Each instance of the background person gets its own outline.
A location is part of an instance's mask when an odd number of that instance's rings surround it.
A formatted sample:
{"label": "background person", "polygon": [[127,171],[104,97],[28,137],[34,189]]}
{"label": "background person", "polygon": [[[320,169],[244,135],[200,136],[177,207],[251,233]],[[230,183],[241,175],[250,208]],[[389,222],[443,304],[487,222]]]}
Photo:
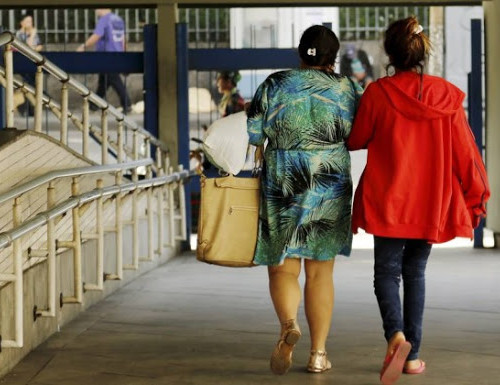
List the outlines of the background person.
{"label": "background person", "polygon": [[258,239],[254,263],[268,266],[271,297],[281,326],[281,336],[271,356],[271,369],[276,374],[285,374],[291,366],[293,349],[301,334],[296,320],[302,292],[298,280],[303,258],[306,273],[305,296],[305,309],[311,337],[311,352],[307,368],[309,372],[323,372],[331,368],[326,351],[326,342],[331,322],[334,298],[333,274],[334,260],[337,254],[350,255],[352,238],[350,229],[352,184],[350,169],[350,156],[345,144],[350,131],[361,89],[350,80],[333,73],[340,42],[334,32],[324,26],[313,26],[305,31],[300,41],[299,52],[302,64],[300,69],[273,73],[259,87],[248,110],[248,130],[250,144],[261,146],[268,140],[261,179],[262,184]]}
{"label": "background person", "polygon": [[22,17],[20,21],[20,29],[16,33],[16,38],[27,44],[31,48],[39,52],[43,49],[43,44],[42,46],[41,40],[34,25],[34,21],[32,12],[27,11],[22,12]]}
{"label": "background person", "polygon": [[[34,24],[33,14],[28,11],[23,11],[20,22],[20,28],[16,32],[15,36],[31,48],[39,52],[43,49],[43,46]],[[26,100],[17,107],[19,112],[23,115],[33,116],[34,112],[34,108],[28,100]],[[26,73],[22,74],[24,83],[34,86],[35,82],[35,73]]]}
{"label": "background person", "polygon": [[[96,9],[96,13],[99,18],[93,34],[86,40],[86,42],[78,47],[77,51],[82,52],[89,48],[95,46],[97,52],[123,52],[125,49],[125,24],[122,18],[113,13],[111,9]],[[120,74],[116,73],[104,73],[99,75],[98,82],[98,87],[96,92],[100,97],[105,98],[107,89],[111,86],[119,96],[120,102],[125,113],[131,110],[130,100]]]}
{"label": "background person", "polygon": [[352,61],[358,60],[361,64],[368,78],[374,79],[373,67],[369,56],[365,50],[361,49],[356,49],[355,45],[351,43],[346,44],[345,52],[342,56],[340,62],[340,74],[344,76],[351,77],[353,76],[353,70]]}
{"label": "background person", "polygon": [[356,59],[355,59],[351,61],[351,70],[352,74],[351,78],[355,81],[364,89],[370,84],[373,80],[367,73],[365,69],[360,60]]}
{"label": "background person", "polygon": [[232,114],[243,111],[245,108],[245,102],[237,88],[237,84],[241,79],[240,71],[223,71],[218,73],[217,78],[217,84],[218,92],[223,95],[218,107],[221,118]]}
{"label": "background person", "polygon": [[[446,80],[423,74],[423,66],[430,49],[430,42],[415,17],[393,22],[386,31],[384,47],[395,73],[371,84],[364,93],[348,143],[350,150],[368,148],[368,160],[355,195],[353,211],[353,232],[361,228],[374,235],[375,249],[374,287],[382,318],[385,337],[388,343],[386,357],[381,373],[382,384],[393,384],[403,372],[410,374],[424,373],[426,365],[419,357],[425,297],[425,271],[432,243],[446,242],[456,237],[472,237],[472,230],[486,213],[485,205],[490,193],[485,169],[463,109],[464,93]],[[404,283],[404,308],[402,309],[399,289],[401,277]]]}

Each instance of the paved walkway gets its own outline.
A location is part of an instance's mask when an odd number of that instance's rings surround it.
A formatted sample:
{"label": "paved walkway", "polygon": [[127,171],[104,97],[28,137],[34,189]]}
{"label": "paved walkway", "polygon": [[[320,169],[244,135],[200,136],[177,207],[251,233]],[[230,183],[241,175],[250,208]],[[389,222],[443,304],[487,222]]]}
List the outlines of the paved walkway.
{"label": "paved walkway", "polygon": [[[278,329],[267,291],[267,278],[264,268],[237,270],[214,267],[196,262],[192,256],[181,257],[142,277],[83,314],[22,361],[0,384],[61,385],[177,385],[302,384],[374,385],[378,383],[378,372],[384,352],[384,343],[372,288],[372,260],[370,251],[355,251],[351,259],[339,258],[336,267],[336,305],[332,334],[327,345],[335,368],[323,375],[311,375],[304,372],[309,349],[307,332],[296,350],[294,367],[287,376],[273,376],[268,369],[268,359],[277,337]],[[441,249],[434,252],[428,269],[428,296],[422,357],[428,362],[428,372],[420,376],[405,376],[398,384],[419,385],[500,385],[500,253],[491,251],[475,251],[468,249]],[[305,333],[307,329],[302,310],[300,320]]]}

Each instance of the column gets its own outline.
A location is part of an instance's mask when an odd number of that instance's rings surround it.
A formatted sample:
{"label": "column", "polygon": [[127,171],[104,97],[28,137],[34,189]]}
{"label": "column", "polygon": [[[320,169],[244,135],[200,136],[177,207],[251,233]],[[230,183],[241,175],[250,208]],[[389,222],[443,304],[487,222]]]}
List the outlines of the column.
{"label": "column", "polygon": [[167,145],[170,152],[170,158],[173,166],[177,166],[178,162],[178,129],[177,106],[177,76],[176,53],[176,24],[178,20],[178,11],[177,4],[160,4],[158,7],[158,90],[159,138]]}
{"label": "column", "polygon": [[495,233],[495,239],[497,246],[500,241],[500,174],[497,169],[500,167],[500,153],[498,149],[500,146],[500,110],[498,107],[500,100],[500,71],[498,71],[498,63],[500,63],[500,0],[483,1],[486,35],[486,134],[487,146],[486,161],[492,196],[488,206],[487,228],[492,229]]}

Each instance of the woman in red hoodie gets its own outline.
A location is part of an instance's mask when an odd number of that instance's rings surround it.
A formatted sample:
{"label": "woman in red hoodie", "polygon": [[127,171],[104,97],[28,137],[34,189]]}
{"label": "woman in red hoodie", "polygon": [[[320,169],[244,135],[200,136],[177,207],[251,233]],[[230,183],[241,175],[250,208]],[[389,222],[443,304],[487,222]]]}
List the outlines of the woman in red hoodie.
{"label": "woman in red hoodie", "polygon": [[[485,214],[485,204],[490,194],[485,170],[462,106],[464,95],[458,88],[441,78],[424,75],[423,66],[430,49],[430,42],[415,17],[394,22],[386,31],[384,46],[395,75],[385,77],[369,85],[362,98],[348,143],[349,150],[368,149],[368,161],[354,199],[352,223],[354,233],[360,228],[374,235],[375,245],[374,284],[388,346],[386,358],[381,373],[382,384],[393,384],[402,373],[419,374],[425,370],[425,364],[419,357],[425,294],[425,270],[432,243],[442,243],[457,237],[472,237],[472,231]],[[404,308],[402,312],[399,291],[401,276],[404,282]]]}

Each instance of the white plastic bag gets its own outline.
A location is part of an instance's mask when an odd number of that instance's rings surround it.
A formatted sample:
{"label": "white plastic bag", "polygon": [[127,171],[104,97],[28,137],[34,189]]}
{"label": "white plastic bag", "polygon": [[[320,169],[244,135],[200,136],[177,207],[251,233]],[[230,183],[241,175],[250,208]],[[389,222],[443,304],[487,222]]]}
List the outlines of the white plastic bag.
{"label": "white plastic bag", "polygon": [[214,122],[207,130],[203,145],[203,150],[209,161],[219,168],[228,173],[235,175],[241,171],[245,164],[248,144],[247,119],[246,113],[244,111],[227,116]]}

